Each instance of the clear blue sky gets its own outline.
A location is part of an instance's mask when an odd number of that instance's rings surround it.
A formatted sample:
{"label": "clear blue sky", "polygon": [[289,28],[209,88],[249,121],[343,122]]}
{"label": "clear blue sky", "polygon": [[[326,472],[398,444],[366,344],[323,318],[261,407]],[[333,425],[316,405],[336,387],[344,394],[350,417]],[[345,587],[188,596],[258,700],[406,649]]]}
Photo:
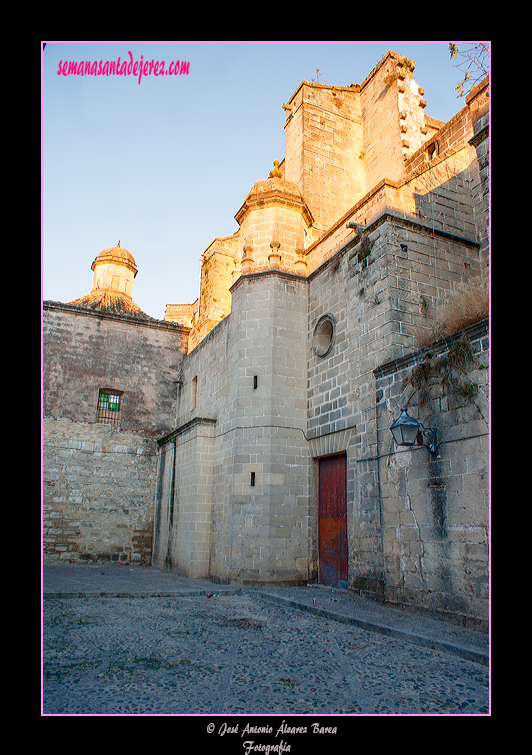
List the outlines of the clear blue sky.
{"label": "clear blue sky", "polygon": [[[42,298],[66,302],[90,293],[92,278],[90,266],[101,249],[121,243],[134,256],[139,271],[133,286],[133,300],[149,315],[162,320],[166,303],[191,303],[198,297],[200,256],[214,238],[230,235],[238,229],[234,216],[255,181],[266,178],[275,160],[284,158],[284,112],[282,108],[303,80],[311,81],[320,70],[319,82],[342,86],[361,83],[389,48],[416,61],[414,79],[425,89],[426,115],[448,121],[466,102],[454,90],[461,76],[449,59],[448,42],[378,42],[179,42],[47,43],[42,59]],[[129,50],[134,60],[183,61],[190,62],[189,75],[137,77],[57,76],[60,61],[130,61]]]}

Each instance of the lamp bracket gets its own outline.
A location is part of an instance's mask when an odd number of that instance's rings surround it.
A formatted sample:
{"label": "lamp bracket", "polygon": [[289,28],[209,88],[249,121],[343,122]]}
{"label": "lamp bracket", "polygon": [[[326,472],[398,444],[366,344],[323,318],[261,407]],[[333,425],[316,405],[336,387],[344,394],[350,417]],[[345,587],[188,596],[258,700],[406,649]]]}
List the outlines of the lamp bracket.
{"label": "lamp bracket", "polygon": [[428,449],[432,456],[436,456],[438,452],[439,445],[437,442],[437,428],[426,428],[420,423],[421,428],[418,434],[420,434],[425,437],[429,436],[428,438],[429,442],[425,444],[419,442],[418,445],[422,445]]}

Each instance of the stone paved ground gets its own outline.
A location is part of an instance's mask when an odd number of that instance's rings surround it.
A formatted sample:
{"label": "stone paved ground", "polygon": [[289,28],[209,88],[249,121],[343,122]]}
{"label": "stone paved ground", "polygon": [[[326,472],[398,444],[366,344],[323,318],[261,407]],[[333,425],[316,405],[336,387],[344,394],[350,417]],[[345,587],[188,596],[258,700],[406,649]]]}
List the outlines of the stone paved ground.
{"label": "stone paved ground", "polygon": [[175,597],[45,598],[43,626],[43,714],[200,714],[206,715],[397,714],[489,714],[488,668],[477,663],[264,600],[253,593],[244,591],[232,595]]}

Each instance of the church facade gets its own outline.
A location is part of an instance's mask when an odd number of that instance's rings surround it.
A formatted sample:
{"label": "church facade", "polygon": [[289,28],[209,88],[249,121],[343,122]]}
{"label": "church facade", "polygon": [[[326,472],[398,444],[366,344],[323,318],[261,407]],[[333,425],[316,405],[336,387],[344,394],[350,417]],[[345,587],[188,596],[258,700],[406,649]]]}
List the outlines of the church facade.
{"label": "church facade", "polygon": [[[154,321],[133,307],[131,291],[136,265],[119,247],[103,251],[95,261],[92,295],[64,306],[46,301],[45,374],[45,431],[50,487],[46,512],[57,515],[71,539],[58,550],[57,532],[45,542],[49,560],[111,559],[151,564],[191,577],[207,577],[216,582],[298,584],[316,581],[483,629],[488,621],[488,328],[484,313],[449,332],[435,329],[442,303],[456,290],[488,279],[489,204],[488,183],[488,80],[475,87],[458,114],[446,124],[426,116],[422,89],[413,79],[414,62],[390,51],[360,85],[343,87],[303,82],[284,106],[285,114],[285,158],[254,184],[235,216],[240,229],[231,237],[215,239],[203,254],[199,299],[192,304],[168,304],[164,321]],[[389,430],[404,406],[426,428],[437,429],[438,447],[396,445]],[[79,462],[84,442],[86,467],[116,463],[116,479],[102,472],[103,488],[88,507]],[[67,501],[66,484],[77,485],[78,504]],[[105,354],[113,341],[116,357],[112,368]],[[113,443],[130,452],[106,453]],[[124,535],[119,546],[110,531]]]}

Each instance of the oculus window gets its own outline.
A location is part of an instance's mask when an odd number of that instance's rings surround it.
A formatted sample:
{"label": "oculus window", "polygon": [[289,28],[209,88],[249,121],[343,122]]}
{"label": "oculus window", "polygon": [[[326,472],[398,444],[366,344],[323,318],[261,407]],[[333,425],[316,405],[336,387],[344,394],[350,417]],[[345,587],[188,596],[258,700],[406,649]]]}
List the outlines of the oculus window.
{"label": "oculus window", "polygon": [[325,357],[330,351],[333,345],[335,329],[335,321],[332,315],[326,314],[319,319],[315,327],[312,341],[314,352],[320,357]]}

